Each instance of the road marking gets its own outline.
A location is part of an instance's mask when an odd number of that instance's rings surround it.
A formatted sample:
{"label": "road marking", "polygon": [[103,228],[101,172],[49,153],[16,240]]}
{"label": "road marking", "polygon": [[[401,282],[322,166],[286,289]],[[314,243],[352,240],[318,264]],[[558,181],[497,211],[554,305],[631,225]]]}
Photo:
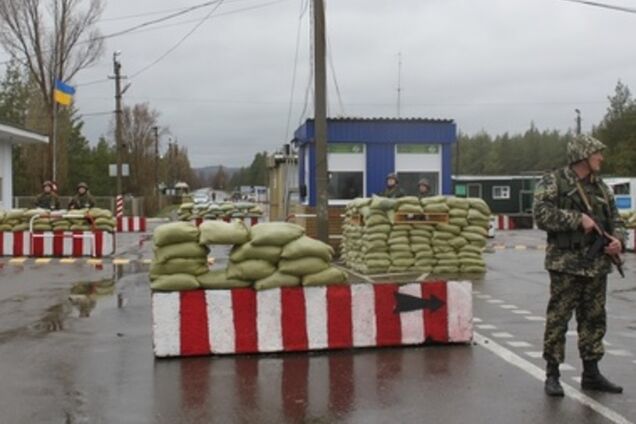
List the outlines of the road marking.
{"label": "road marking", "polygon": [[489,299],[493,296],[482,294],[475,296],[480,299]]}
{"label": "road marking", "polygon": [[513,310],[512,313],[520,315],[530,315],[531,313],[531,311],[525,310]]}
{"label": "road marking", "polygon": [[28,258],[22,257],[18,257],[20,258],[15,258],[9,259],[9,263],[13,265],[22,265],[26,262]]}
{"label": "road marking", "polygon": [[144,259],[140,262],[143,262],[141,263],[147,265],[152,263],[152,259]]}
{"label": "road marking", "polygon": [[510,310],[517,309],[517,306],[509,304],[505,304],[507,305],[500,305],[501,308],[504,309]]}
{"label": "road marking", "polygon": [[480,323],[483,321],[479,318],[475,317],[473,317],[473,322],[476,323]]}
{"label": "road marking", "polygon": [[525,316],[524,318],[530,321],[540,321],[544,322],[547,320],[543,317],[537,316]]}
{"label": "road marking", "polygon": [[569,364],[565,363],[564,363],[560,365],[560,370],[563,371],[576,371],[576,368]]}
{"label": "road marking", "polygon": [[603,339],[603,344],[606,346],[613,346],[613,344],[604,340]]}
{"label": "road marking", "polygon": [[516,245],[515,248],[515,250],[527,250],[528,247],[524,245]]}
{"label": "road marking", "polygon": [[112,265],[126,265],[130,263],[131,262],[130,259],[120,258],[115,258],[112,263],[114,264]]}
{"label": "road marking", "polygon": [[581,377],[579,376],[574,376],[576,377],[572,377],[572,380],[580,384],[581,382]]}
{"label": "road marking", "polygon": [[34,261],[36,265],[44,265],[48,264],[53,260],[50,258],[38,258]]}
{"label": "road marking", "polygon": [[578,332],[574,330],[569,330],[571,331],[567,331],[566,336],[576,337],[578,336]]}
{"label": "road marking", "polygon": [[519,348],[528,348],[532,347],[532,344],[529,343],[524,341],[510,341],[506,343],[512,347]]}
{"label": "road marking", "polygon": [[476,327],[483,330],[493,330],[497,329],[497,327],[493,325],[487,324],[479,324],[481,325],[477,325]]}
{"label": "road marking", "polygon": [[487,300],[487,303],[496,304],[500,304],[505,302],[503,300],[493,299],[489,299],[491,300]]}
{"label": "road marking", "polygon": [[[545,378],[545,373],[542,369],[495,342],[478,333],[474,333],[473,338],[476,343],[507,362],[522,370],[539,381],[543,382]],[[570,385],[563,382],[562,385],[567,396],[592,409],[609,420],[617,424],[635,424],[623,416],[592,398],[584,394]],[[537,390],[541,389],[537,386]]]}
{"label": "road marking", "polygon": [[631,357],[634,355],[630,352],[625,350],[619,349],[615,349],[611,350],[606,350],[606,353],[616,356],[623,357]]}
{"label": "road marking", "polygon": [[86,262],[86,264],[91,265],[102,265],[103,263],[104,262],[100,259],[87,259]]}
{"label": "road marking", "polygon": [[543,352],[537,351],[528,351],[523,353],[532,358],[538,359],[543,357]]}
{"label": "road marking", "polygon": [[481,292],[477,290],[473,290],[472,293],[475,294],[480,294]]}
{"label": "road marking", "polygon": [[515,337],[511,334],[506,332],[496,332],[498,333],[493,333],[492,336],[496,338],[511,338]]}
{"label": "road marking", "polygon": [[73,258],[63,258],[59,260],[60,265],[61,264],[74,264],[77,260]]}

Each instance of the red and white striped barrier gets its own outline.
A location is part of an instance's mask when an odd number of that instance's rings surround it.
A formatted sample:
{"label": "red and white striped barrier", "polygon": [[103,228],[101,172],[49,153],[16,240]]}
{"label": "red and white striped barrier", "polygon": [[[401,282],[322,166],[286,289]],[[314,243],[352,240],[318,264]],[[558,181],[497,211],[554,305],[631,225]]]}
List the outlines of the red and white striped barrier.
{"label": "red and white striped barrier", "polygon": [[116,217],[122,217],[124,212],[124,199],[123,195],[117,195],[116,198],[116,214],[115,212]]}
{"label": "red and white striped barrier", "polygon": [[507,215],[495,215],[493,225],[496,230],[513,230],[517,228],[517,226],[514,218]]}
{"label": "red and white striped barrier", "polygon": [[[242,218],[243,221],[246,226],[250,227],[256,225],[261,222],[262,218],[263,217],[259,217],[255,216],[253,217],[246,217]],[[202,223],[207,220],[203,218],[197,218],[192,222],[197,226],[198,226],[202,224]],[[221,219],[224,220],[222,221],[229,222],[235,219],[239,219],[240,218],[236,218],[226,217]]]}
{"label": "red and white striped barrier", "polygon": [[626,245],[626,249],[630,251],[636,251],[636,229],[627,229],[627,237],[625,241]]}
{"label": "red and white striped barrier", "polygon": [[117,222],[117,232],[129,233],[130,232],[145,232],[147,227],[146,217],[134,217],[120,216],[116,218]]}
{"label": "red and white striped barrier", "polygon": [[[154,353],[158,357],[321,350],[360,347],[414,345],[431,342],[440,343],[464,343],[472,341],[472,286],[470,282],[443,281],[430,283],[337,285],[324,287],[296,287],[256,291],[250,288],[226,290],[201,290],[167,293],[153,292],[152,299]],[[403,295],[420,306],[407,312],[396,312],[397,298]],[[431,309],[429,302],[439,302]]]}
{"label": "red and white striped barrier", "polygon": [[78,231],[60,232],[46,232],[32,233],[26,231],[22,232],[0,232],[0,256],[6,256],[21,257],[25,256],[40,257],[84,257],[88,256],[101,257],[113,255],[115,251],[115,237],[112,233],[103,231],[87,232]]}

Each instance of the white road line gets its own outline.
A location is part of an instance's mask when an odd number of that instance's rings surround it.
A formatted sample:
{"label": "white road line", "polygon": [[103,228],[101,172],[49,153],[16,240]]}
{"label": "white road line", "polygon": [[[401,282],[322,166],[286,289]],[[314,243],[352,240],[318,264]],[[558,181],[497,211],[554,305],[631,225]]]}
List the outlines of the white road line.
{"label": "white road line", "polygon": [[511,338],[515,337],[511,334],[506,332],[495,332],[497,333],[492,333],[492,336],[496,338]]}
{"label": "white road line", "polygon": [[510,341],[506,343],[512,347],[519,348],[528,348],[532,347],[532,344],[529,343],[524,341]]}
{"label": "white road line", "polygon": [[473,317],[473,322],[476,323],[480,323],[483,321],[479,318],[475,317]]}
{"label": "white road line", "polygon": [[526,351],[528,352],[523,352],[528,356],[532,358],[537,359],[538,359],[543,357],[543,352],[537,351]]}
{"label": "white road line", "polygon": [[613,346],[613,344],[604,340],[603,343],[605,346]]}
{"label": "white road line", "polygon": [[[474,333],[473,336],[475,342],[507,362],[521,369],[531,376],[540,381],[543,382],[545,378],[545,373],[542,369],[495,342],[494,340],[489,339],[478,333]],[[617,412],[584,394],[567,383],[562,383],[566,396],[592,409],[609,420],[617,424],[634,424]],[[538,385],[537,390],[540,390],[540,386]]]}
{"label": "white road line", "polygon": [[475,296],[478,298],[481,299],[489,299],[493,296],[488,295],[480,294]]}
{"label": "white road line", "polygon": [[531,313],[531,311],[525,310],[513,310],[512,313],[520,315],[530,315]]}
{"label": "white road line", "polygon": [[581,377],[579,376],[574,376],[576,377],[572,377],[572,380],[579,384],[581,383]]}
{"label": "white road line", "polygon": [[509,304],[504,304],[506,305],[501,305],[499,306],[503,309],[513,310],[514,309],[518,309],[517,306]]}
{"label": "white road line", "polygon": [[487,324],[480,324],[475,326],[479,329],[486,330],[493,330],[497,329],[497,327],[493,325]]}
{"label": "white road line", "polygon": [[530,321],[541,321],[543,322],[547,320],[543,317],[537,316],[525,316],[524,318]]}
{"label": "white road line", "polygon": [[496,304],[500,304],[505,302],[503,300],[495,299],[489,299],[491,300],[487,300],[487,303]]}
{"label": "white road line", "polygon": [[606,350],[606,354],[607,353],[611,355],[622,357],[631,357],[634,355],[630,352],[625,350],[619,349],[614,349],[612,350]]}
{"label": "white road line", "polygon": [[578,336],[578,332],[574,330],[569,330],[571,331],[567,331],[566,335],[569,336],[573,337],[577,337]]}
{"label": "white road line", "polygon": [[477,290],[473,290],[472,293],[475,294],[480,294],[481,292]]}
{"label": "white road line", "polygon": [[569,364],[565,363],[564,363],[560,365],[560,370],[563,371],[576,371],[576,368]]}

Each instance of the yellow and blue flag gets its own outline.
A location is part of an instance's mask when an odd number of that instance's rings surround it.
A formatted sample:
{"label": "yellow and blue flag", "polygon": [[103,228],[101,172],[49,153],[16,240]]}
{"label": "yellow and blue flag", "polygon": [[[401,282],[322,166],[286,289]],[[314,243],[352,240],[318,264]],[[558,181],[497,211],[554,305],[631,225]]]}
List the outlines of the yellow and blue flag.
{"label": "yellow and blue flag", "polygon": [[75,92],[75,88],[59,80],[55,80],[54,95],[54,100],[58,103],[62,105],[67,106],[71,105]]}

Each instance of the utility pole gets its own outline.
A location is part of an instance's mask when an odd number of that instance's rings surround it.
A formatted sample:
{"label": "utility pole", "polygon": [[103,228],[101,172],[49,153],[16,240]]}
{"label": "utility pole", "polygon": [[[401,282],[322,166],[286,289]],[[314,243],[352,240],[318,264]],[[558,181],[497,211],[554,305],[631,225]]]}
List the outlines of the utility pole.
{"label": "utility pole", "polygon": [[324,0],[314,0],[314,43],[315,81],[315,121],[316,177],[316,188],[317,238],[325,243],[329,243],[328,181],[327,152],[327,128],[326,105],[326,46]]}
{"label": "utility pole", "polygon": [[123,152],[122,139],[122,108],[121,101],[122,97],[121,80],[122,79],[121,72],[121,64],[118,60],[118,56],[122,53],[119,51],[113,52],[113,62],[114,76],[110,78],[115,79],[115,100],[116,104],[115,117],[116,118],[115,125],[116,125],[115,130],[116,156],[117,162],[116,191],[117,195],[122,194],[122,156]]}
{"label": "utility pole", "polygon": [[152,128],[154,136],[154,144],[155,156],[154,160],[155,182],[155,190],[158,191],[159,179],[159,131],[158,126],[153,126]]}
{"label": "utility pole", "polygon": [[401,114],[401,97],[402,89],[401,85],[402,63],[402,54],[403,53],[399,52],[398,57],[398,77],[397,98],[397,117],[400,118]]}
{"label": "utility pole", "polygon": [[576,134],[579,135],[581,134],[581,125],[582,121],[581,116],[581,111],[577,108],[575,111],[577,115],[576,120]]}

